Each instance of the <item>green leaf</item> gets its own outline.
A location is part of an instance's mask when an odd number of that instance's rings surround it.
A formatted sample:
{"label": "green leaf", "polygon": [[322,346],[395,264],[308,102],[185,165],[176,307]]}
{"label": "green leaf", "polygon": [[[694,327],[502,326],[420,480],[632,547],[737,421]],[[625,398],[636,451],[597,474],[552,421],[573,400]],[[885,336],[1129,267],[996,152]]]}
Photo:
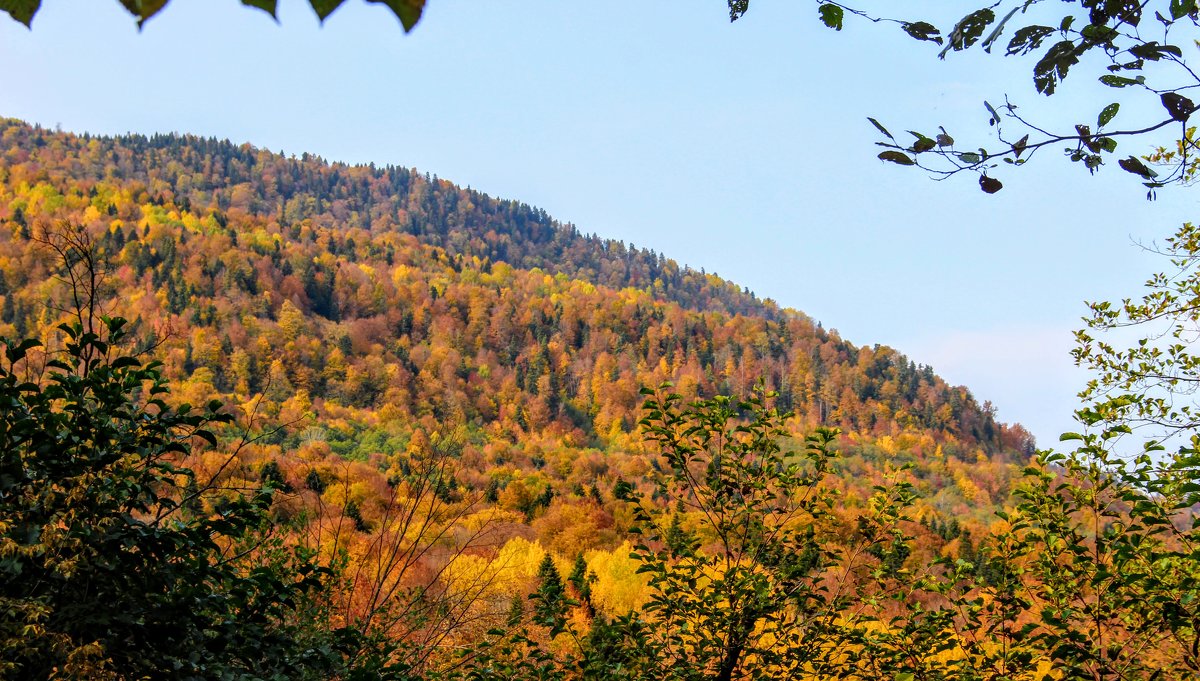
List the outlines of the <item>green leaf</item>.
{"label": "green leaf", "polygon": [[409,32],[415,27],[422,15],[425,3],[425,0],[368,0],[371,2],[383,4],[390,8],[400,21],[404,28],[405,32]]}
{"label": "green leaf", "polygon": [[1102,45],[1110,45],[1112,40],[1120,34],[1116,29],[1103,24],[1090,24],[1081,29],[1081,35],[1093,44]]}
{"label": "green leaf", "polygon": [[1019,158],[1026,148],[1028,141],[1030,135],[1026,134],[1021,139],[1014,143],[1012,148],[1016,158]]}
{"label": "green leaf", "polygon": [[1147,179],[1151,179],[1157,176],[1156,172],[1149,168],[1139,159],[1133,156],[1117,161],[1120,167],[1130,173],[1139,175]]}
{"label": "green leaf", "polygon": [[843,28],[844,10],[839,6],[827,3],[820,6],[819,11],[820,17],[823,23],[828,27],[839,31]]}
{"label": "green leaf", "polygon": [[990,103],[985,100],[984,103],[985,107],[991,115],[991,120],[989,121],[989,125],[994,125],[1000,123],[1000,118],[998,113]]}
{"label": "green leaf", "polygon": [[1054,31],[1050,26],[1040,26],[1036,24],[1019,29],[1013,35],[1013,40],[1008,41],[1007,55],[1011,56],[1017,54],[1027,54],[1042,46],[1042,41]]}
{"label": "green leaf", "polygon": [[1100,82],[1110,87],[1121,88],[1131,85],[1139,84],[1137,80],[1119,76],[1111,75],[1106,75],[1099,78]]}
{"label": "green leaf", "polygon": [[1179,47],[1172,45],[1159,44],[1156,40],[1130,47],[1128,51],[1133,55],[1142,59],[1153,61],[1158,61],[1168,54],[1177,58],[1182,57],[1182,51]]}
{"label": "green leaf", "polygon": [[1099,115],[1097,121],[1097,127],[1102,127],[1108,124],[1118,112],[1120,107],[1118,103],[1111,103],[1102,110]]}
{"label": "green leaf", "polygon": [[1037,91],[1047,95],[1052,95],[1058,82],[1065,79],[1071,66],[1078,63],[1082,47],[1077,47],[1072,40],[1065,40],[1057,43],[1047,51],[1034,67],[1034,81]]}
{"label": "green leaf", "polygon": [[322,22],[345,1],[343,0],[309,0],[309,4]]}
{"label": "green leaf", "polygon": [[167,0],[120,0],[122,5],[132,14],[137,18],[139,27],[143,26],[145,22],[156,14],[167,4]]}
{"label": "green leaf", "polygon": [[897,151],[883,151],[877,157],[883,160],[902,165],[909,166],[915,165],[915,161],[905,154]]}
{"label": "green leaf", "polygon": [[912,151],[916,153],[922,153],[931,150],[936,146],[936,142],[930,138],[922,136],[917,139],[913,144]]}
{"label": "green leaf", "polygon": [[272,17],[277,19],[277,0],[241,0],[243,5],[254,7],[263,10],[272,16]]}
{"label": "green leaf", "polygon": [[895,139],[890,132],[875,119],[868,116],[868,120],[884,135],[890,139]]}
{"label": "green leaf", "polygon": [[6,12],[15,20],[29,27],[33,18],[40,6],[40,0],[0,0],[0,9]]}
{"label": "green leaf", "polygon": [[41,346],[41,342],[34,339],[24,339],[18,345],[14,346],[10,344],[6,346],[6,356],[10,364],[14,363],[25,357],[30,348]]}
{"label": "green leaf", "polygon": [[118,369],[126,367],[136,367],[141,365],[140,361],[134,357],[130,356],[121,356],[112,361],[109,366],[113,369]]}
{"label": "green leaf", "polygon": [[196,437],[201,439],[210,444],[210,446],[217,447],[218,442],[214,434],[207,430],[199,429],[192,434]]}
{"label": "green leaf", "polygon": [[943,41],[939,30],[933,25],[927,22],[921,21],[916,22],[903,22],[901,25],[902,29],[910,36],[920,41],[927,41],[934,42],[940,45]]}
{"label": "green leaf", "polygon": [[1189,15],[1197,13],[1197,5],[1196,0],[1171,0],[1170,11],[1172,18],[1177,20]]}
{"label": "green leaf", "polygon": [[964,152],[959,154],[959,158],[964,162],[970,164],[976,164],[981,162],[982,158],[979,154],[972,152]]}

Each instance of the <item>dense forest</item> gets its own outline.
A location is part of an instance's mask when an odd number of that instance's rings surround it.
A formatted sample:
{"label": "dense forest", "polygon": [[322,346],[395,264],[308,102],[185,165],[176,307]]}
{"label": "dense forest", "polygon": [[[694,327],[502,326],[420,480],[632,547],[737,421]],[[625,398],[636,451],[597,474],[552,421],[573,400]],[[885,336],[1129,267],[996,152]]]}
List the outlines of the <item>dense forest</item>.
{"label": "dense forest", "polygon": [[[279,550],[296,550],[331,572],[305,617],[373,637],[377,667],[418,675],[482,673],[474,663],[535,665],[508,677],[551,673],[639,677],[683,651],[711,656],[726,678],[812,672],[833,661],[783,655],[754,638],[842,646],[842,658],[896,669],[908,646],[929,646],[927,664],[954,669],[997,652],[990,642],[966,645],[967,625],[987,617],[1021,629],[1015,601],[990,600],[951,623],[935,604],[1014,588],[1002,545],[981,546],[984,537],[1010,530],[994,513],[1020,507],[1019,482],[1034,453],[1033,439],[1020,426],[997,423],[992,407],[886,346],[856,346],[800,312],[782,308],[718,277],[644,249],[587,235],[525,204],[494,198],[406,168],[344,165],[183,135],[102,137],[68,134],[4,119],[0,131],[0,336],[47,342],[9,357],[11,375],[64,353],[76,358],[90,342],[55,330],[63,322],[96,323],[80,313],[80,282],[100,314],[132,320],[120,333],[137,357],[162,363],[140,381],[162,381],[160,414],[219,401],[210,442],[192,437],[174,462],[189,474],[153,494],[201,520],[241,513],[256,489],[272,491],[262,511],[271,539],[242,553],[282,565]],[[679,601],[679,594],[710,582],[783,594],[802,588],[822,626],[769,599],[746,622],[726,622],[724,642],[656,638],[644,629],[654,616],[692,632],[714,603]],[[750,554],[759,562],[732,581],[718,581],[713,556]],[[942,589],[915,577],[946,561],[955,577]],[[756,544],[739,531],[775,526],[772,542]],[[743,453],[728,460],[707,453],[715,441]],[[921,617],[893,620],[914,605],[932,608]],[[722,402],[716,395],[747,396],[744,404]],[[95,278],[75,276],[81,266],[94,266]],[[1034,672],[1046,660],[1021,658]],[[738,613],[728,592],[721,608]]]}
{"label": "dense forest", "polygon": [[179,399],[197,404],[215,396],[234,406],[254,402],[271,423],[291,424],[275,436],[286,450],[317,439],[350,461],[405,451],[416,433],[456,433],[464,445],[519,452],[530,457],[554,449],[615,453],[637,450],[638,389],[671,380],[683,395],[744,394],[759,380],[779,394],[778,407],[795,412],[797,429],[838,425],[855,444],[969,462],[983,459],[1021,463],[1033,451],[1029,436],[1018,427],[1005,428],[962,387],[953,387],[888,347],[856,347],[797,311],[785,310],[711,274],[681,266],[659,254],[586,235],[524,204],[495,199],[407,169],[345,166],[310,157],[292,158],[230,143],[183,136],[101,138],[55,133],[7,120],[3,127],[4,163],[0,170],[0,269],[0,326],[10,337],[37,336],[53,323],[56,291],[38,235],[72,224],[87,230],[108,270],[106,311],[137,320],[147,332],[162,335],[156,351]]}

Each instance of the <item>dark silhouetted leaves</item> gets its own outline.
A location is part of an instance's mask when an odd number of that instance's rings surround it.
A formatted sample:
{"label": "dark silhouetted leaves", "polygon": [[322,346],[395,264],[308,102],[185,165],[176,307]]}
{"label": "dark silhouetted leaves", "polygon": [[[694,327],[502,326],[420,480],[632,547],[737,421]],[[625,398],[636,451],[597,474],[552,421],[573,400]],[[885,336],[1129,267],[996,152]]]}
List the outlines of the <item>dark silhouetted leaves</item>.
{"label": "dark silhouetted leaves", "polygon": [[1008,41],[1008,55],[1019,54],[1027,54],[1042,46],[1042,41],[1054,31],[1050,26],[1031,25],[1020,29],[1013,34],[1013,40]]}
{"label": "dark silhouetted leaves", "polygon": [[1111,45],[1113,39],[1119,36],[1118,31],[1114,28],[1101,24],[1089,24],[1082,29],[1081,34],[1085,39],[1094,44],[1099,45]]}
{"label": "dark silhouetted leaves", "polygon": [[1082,48],[1078,47],[1070,40],[1065,40],[1057,43],[1047,51],[1034,67],[1034,80],[1037,91],[1047,95],[1053,94],[1057,84],[1066,77],[1070,68],[1078,62]]}
{"label": "dark silhouetted leaves", "polygon": [[1180,19],[1187,16],[1196,14],[1197,10],[1196,0],[1171,0],[1170,10],[1172,19]]}
{"label": "dark silhouetted leaves", "polygon": [[889,150],[880,153],[877,157],[883,160],[902,165],[910,166],[915,165],[915,161],[907,155],[901,152]]}
{"label": "dark silhouetted leaves", "polygon": [[1157,61],[1168,55],[1178,58],[1182,57],[1182,51],[1179,47],[1172,45],[1159,44],[1155,40],[1150,42],[1133,46],[1128,51],[1135,56],[1141,59],[1152,61]]}
{"label": "dark silhouetted leaves", "polygon": [[1186,122],[1190,116],[1196,109],[1196,105],[1188,98],[1173,92],[1168,92],[1161,95],[1161,102],[1172,118],[1177,121]]}
{"label": "dark silhouetted leaves", "polygon": [[979,179],[979,185],[983,191],[989,194],[993,194],[999,191],[1003,188],[1003,184],[999,180],[982,174]]}
{"label": "dark silhouetted leaves", "polygon": [[922,153],[932,149],[937,145],[933,139],[923,136],[918,136],[918,139],[914,143],[912,149],[915,153]]}
{"label": "dark silhouetted leaves", "polygon": [[942,44],[943,40],[938,29],[933,25],[927,22],[921,21],[916,22],[906,22],[901,24],[903,30],[910,36],[918,40],[934,42],[938,44]]}
{"label": "dark silhouetted leaves", "polygon": [[1136,27],[1140,22],[1142,11],[1141,3],[1137,0],[1090,0],[1083,3],[1085,7],[1089,8],[1089,21],[1093,24],[1121,23]]}
{"label": "dark silhouetted leaves", "polygon": [[1026,134],[1012,146],[1015,157],[1019,158],[1026,148],[1028,141],[1030,135]]}
{"label": "dark silhouetted leaves", "polygon": [[1139,159],[1133,156],[1118,161],[1119,166],[1128,172],[1139,175],[1147,179],[1151,179],[1158,174],[1149,168]]}

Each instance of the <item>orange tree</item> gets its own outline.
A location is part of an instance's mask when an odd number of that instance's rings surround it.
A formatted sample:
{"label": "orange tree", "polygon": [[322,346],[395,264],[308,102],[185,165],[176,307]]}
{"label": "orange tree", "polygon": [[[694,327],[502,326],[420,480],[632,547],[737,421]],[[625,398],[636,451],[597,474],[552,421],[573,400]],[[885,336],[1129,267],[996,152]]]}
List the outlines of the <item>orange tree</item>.
{"label": "orange tree", "polygon": [[634,505],[637,544],[633,554],[649,581],[649,600],[640,613],[598,626],[582,666],[594,678],[749,679],[840,675],[852,642],[851,612],[874,588],[887,586],[891,576],[885,566],[906,549],[899,527],[914,496],[908,483],[879,486],[856,529],[838,511],[838,496],[827,483],[835,474],[837,430],[819,428],[796,449],[784,424],[786,417],[770,405],[772,395],[760,389],[744,400],[721,396],[688,404],[666,386],[658,391],[645,391],[643,433],[660,451],[663,471],[650,500],[628,487],[622,496]]}

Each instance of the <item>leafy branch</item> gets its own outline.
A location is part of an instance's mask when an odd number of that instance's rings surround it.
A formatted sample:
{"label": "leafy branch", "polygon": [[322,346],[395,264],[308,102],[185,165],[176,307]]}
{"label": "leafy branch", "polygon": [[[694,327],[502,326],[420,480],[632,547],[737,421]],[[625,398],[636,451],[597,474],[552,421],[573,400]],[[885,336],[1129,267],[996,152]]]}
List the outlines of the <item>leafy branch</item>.
{"label": "leafy branch", "polygon": [[[1171,184],[1190,184],[1200,167],[1186,153],[1196,146],[1185,125],[1197,106],[1180,92],[1200,86],[1200,77],[1187,61],[1180,45],[1195,42],[1193,35],[1199,19],[1197,0],[1165,0],[1138,2],[1131,0],[1084,0],[1077,5],[1066,0],[997,0],[954,21],[947,31],[928,21],[881,16],[845,3],[816,0],[818,15],[824,26],[840,31],[851,17],[877,24],[896,24],[909,38],[939,46],[938,58],[977,47],[990,54],[994,49],[1005,57],[1035,57],[1031,75],[1036,92],[1049,96],[1057,93],[1060,84],[1094,52],[1106,60],[1097,81],[1113,89],[1131,88],[1158,97],[1169,116],[1168,120],[1138,128],[1102,132],[1120,108],[1121,102],[1110,103],[1099,112],[1094,123],[1077,123],[1072,131],[1054,133],[1017,115],[1006,95],[1003,116],[1019,122],[1025,134],[1018,140],[1005,139],[1001,129],[1002,115],[985,101],[989,121],[1001,146],[972,144],[973,152],[955,149],[952,137],[941,127],[938,136],[914,132],[915,142],[903,145],[872,117],[871,121],[886,138],[880,159],[925,170],[941,180],[967,171],[977,173],[982,191],[995,194],[1004,185],[992,175],[999,161],[1018,167],[1042,147],[1066,143],[1065,156],[1095,174],[1103,164],[1104,155],[1115,152],[1117,137],[1140,137],[1181,122],[1176,151],[1169,152],[1162,148],[1150,156],[1119,159],[1118,166],[1141,179],[1153,199],[1155,189]],[[741,18],[749,9],[747,0],[729,0],[731,19]],[[1170,168],[1165,175],[1151,169],[1144,161]],[[1054,12],[1065,4],[1065,12]]]}

